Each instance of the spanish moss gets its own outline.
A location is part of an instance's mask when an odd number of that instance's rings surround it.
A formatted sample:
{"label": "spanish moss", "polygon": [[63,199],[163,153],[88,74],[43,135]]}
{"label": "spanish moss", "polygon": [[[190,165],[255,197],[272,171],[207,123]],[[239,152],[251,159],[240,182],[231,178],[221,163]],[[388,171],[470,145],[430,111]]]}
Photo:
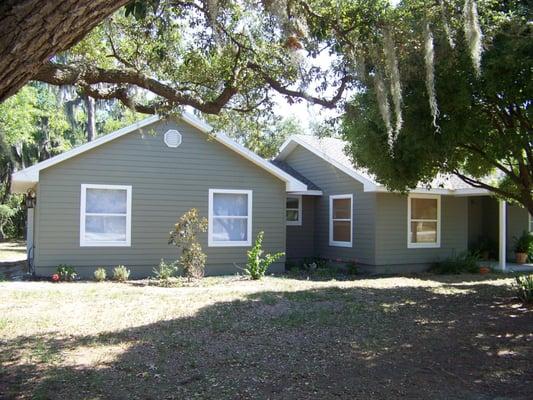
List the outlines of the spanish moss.
{"label": "spanish moss", "polygon": [[482,40],[483,35],[480,27],[477,9],[477,3],[473,0],[465,0],[463,11],[464,26],[465,38],[469,48],[475,71],[480,76],[481,68]]}
{"label": "spanish moss", "polygon": [[399,68],[393,41],[391,34],[389,30],[384,30],[384,50],[385,60],[389,77],[390,77],[390,88],[396,121],[395,128],[396,134],[400,131],[403,123],[401,106],[402,104],[402,98],[400,78]]}
{"label": "spanish moss", "polygon": [[432,116],[432,123],[438,133],[441,131],[437,121],[439,113],[436,96],[434,66],[434,39],[428,23],[425,25],[424,36],[424,57],[426,73],[425,82],[428,94],[430,111]]}
{"label": "spanish moss", "polygon": [[443,27],[450,46],[453,50],[455,47],[455,40],[448,21],[448,16],[446,10],[445,4],[445,0],[439,0],[440,5],[441,9],[441,15],[443,23]]}
{"label": "spanish moss", "polygon": [[388,95],[383,76],[381,72],[376,68],[373,78],[374,78],[374,86],[379,110],[384,123],[387,130],[389,147],[392,148],[394,141],[394,132],[392,128],[391,122],[391,118],[390,107],[388,99]]}

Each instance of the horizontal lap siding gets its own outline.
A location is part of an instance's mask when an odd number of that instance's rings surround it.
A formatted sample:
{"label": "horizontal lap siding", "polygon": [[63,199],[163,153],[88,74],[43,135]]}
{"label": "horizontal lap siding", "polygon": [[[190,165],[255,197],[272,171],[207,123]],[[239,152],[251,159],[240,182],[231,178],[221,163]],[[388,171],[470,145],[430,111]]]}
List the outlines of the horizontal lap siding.
{"label": "horizontal lap siding", "polygon": [[[253,237],[261,230],[265,231],[264,245],[268,251],[285,251],[285,184],[279,179],[187,124],[169,121],[158,123],[141,133],[135,132],[124,136],[41,172],[38,194],[37,237],[36,266],[48,267],[66,263],[81,267],[107,266],[122,263],[126,265],[154,267],[162,257],[168,260],[176,260],[178,252],[175,247],[167,245],[168,235],[176,220],[190,208],[197,207],[203,216],[208,216],[208,192],[209,188],[230,189],[244,189],[253,191]],[[79,247],[80,192],[82,183],[125,185],[132,185],[132,247]],[[218,270],[224,267],[235,270],[234,263],[243,265],[246,260],[247,247],[208,248],[207,233],[200,235],[200,240],[208,257],[208,265]],[[163,141],[163,133],[171,128],[179,130],[183,137],[183,143],[177,148],[168,148]]]}
{"label": "horizontal lap siding", "polygon": [[[315,255],[330,258],[355,259],[359,262],[371,265],[374,261],[374,234],[375,194],[363,192],[363,185],[314,154],[298,145],[285,160],[289,165],[312,181],[322,189],[324,195],[316,198],[315,217]],[[353,194],[353,248],[329,246],[329,196],[337,194]]]}
{"label": "horizontal lap siding", "polygon": [[287,225],[287,258],[296,259],[301,259],[307,257],[315,256],[314,230],[315,222],[315,208],[316,196],[302,196],[302,225]]}
{"label": "horizontal lap siding", "polygon": [[468,199],[464,197],[441,196],[441,245],[439,249],[407,248],[407,196],[385,193],[381,193],[377,195],[376,244],[376,265],[423,264],[431,263],[435,261],[467,250],[468,242]]}

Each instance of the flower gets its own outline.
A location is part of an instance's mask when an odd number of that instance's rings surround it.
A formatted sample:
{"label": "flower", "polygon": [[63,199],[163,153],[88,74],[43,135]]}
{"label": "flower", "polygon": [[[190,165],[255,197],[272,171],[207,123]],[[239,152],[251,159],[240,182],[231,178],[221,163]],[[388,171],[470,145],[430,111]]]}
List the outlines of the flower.
{"label": "flower", "polygon": [[53,282],[59,282],[60,278],[58,274],[53,274],[51,278]]}

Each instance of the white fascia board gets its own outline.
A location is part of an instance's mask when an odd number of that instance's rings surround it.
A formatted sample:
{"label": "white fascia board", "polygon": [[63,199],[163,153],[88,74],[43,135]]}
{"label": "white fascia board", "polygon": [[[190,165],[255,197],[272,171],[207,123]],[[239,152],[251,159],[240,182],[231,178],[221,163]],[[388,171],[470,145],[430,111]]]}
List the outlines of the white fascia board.
{"label": "white fascia board", "polygon": [[[52,166],[106,143],[138,129],[148,126],[160,120],[159,116],[155,115],[134,123],[107,135],[101,137],[93,141],[89,142],[70,150],[17,172],[13,173],[12,178],[13,182],[26,182],[37,183],[39,180],[39,172],[44,169]],[[12,186],[17,188],[17,185]]]}
{"label": "white fascia board", "polygon": [[297,145],[300,145],[309,151],[331,164],[343,172],[364,185],[364,191],[376,191],[378,185],[374,182],[363,176],[352,169],[340,163],[319,149],[296,137],[291,137],[285,141],[285,143],[281,146],[280,151],[276,159],[283,160],[295,149]]}
{"label": "white fascia board", "polygon": [[[408,193],[413,194],[433,194],[455,196],[487,196],[492,194],[488,190],[476,188],[466,188],[451,190],[453,189],[433,188],[429,189],[425,188],[414,188],[416,189],[409,190]],[[379,186],[372,190],[363,190],[366,192],[396,193],[400,192],[389,191],[385,186]]]}
{"label": "white fascia board", "polygon": [[181,115],[181,119],[203,132],[211,135],[218,141],[260,167],[266,170],[275,176],[286,182],[286,191],[307,191],[307,185],[306,185],[292,176],[274,165],[238,143],[223,133],[214,133],[212,126],[211,126],[197,117],[193,114],[188,112],[183,112]]}
{"label": "white fascia board", "polygon": [[[17,182],[21,181],[36,184],[39,180],[39,171],[59,163],[91,149],[106,143],[124,135],[152,124],[160,120],[160,116],[154,115],[109,134],[68,151],[20,171],[16,172],[12,175],[14,188],[18,187]],[[213,129],[210,125],[188,112],[183,112],[179,117],[185,122],[205,133],[211,134],[217,140],[228,147],[285,182],[287,191],[306,191],[308,186],[301,182],[256,154],[242,146],[224,134],[212,134]]]}
{"label": "white fascia board", "polygon": [[288,192],[288,195],[299,195],[318,196],[322,196],[323,194],[324,193],[320,190],[305,190],[307,191],[302,191]]}

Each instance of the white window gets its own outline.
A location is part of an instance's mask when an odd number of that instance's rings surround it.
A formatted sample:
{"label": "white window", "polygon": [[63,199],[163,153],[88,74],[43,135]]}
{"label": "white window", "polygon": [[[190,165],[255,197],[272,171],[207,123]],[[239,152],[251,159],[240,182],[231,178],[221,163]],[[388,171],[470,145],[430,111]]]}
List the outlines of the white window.
{"label": "white window", "polygon": [[440,242],[441,198],[437,195],[416,195],[410,194],[408,198],[408,248],[436,248],[440,247]]}
{"label": "white window", "polygon": [[302,196],[287,196],[286,203],[286,221],[287,225],[302,225]]}
{"label": "white window", "polygon": [[533,233],[533,217],[530,213],[529,216],[529,232]]}
{"label": "white window", "polygon": [[80,246],[131,246],[131,186],[81,184],[81,191],[80,218]]}
{"label": "white window", "polygon": [[208,245],[211,247],[234,246],[251,246],[252,217],[252,190],[241,190],[209,189]]}
{"label": "white window", "polygon": [[352,224],[353,220],[352,205],[353,197],[351,193],[346,195],[333,195],[329,196],[330,204],[329,242],[329,246],[346,247],[352,247]]}

